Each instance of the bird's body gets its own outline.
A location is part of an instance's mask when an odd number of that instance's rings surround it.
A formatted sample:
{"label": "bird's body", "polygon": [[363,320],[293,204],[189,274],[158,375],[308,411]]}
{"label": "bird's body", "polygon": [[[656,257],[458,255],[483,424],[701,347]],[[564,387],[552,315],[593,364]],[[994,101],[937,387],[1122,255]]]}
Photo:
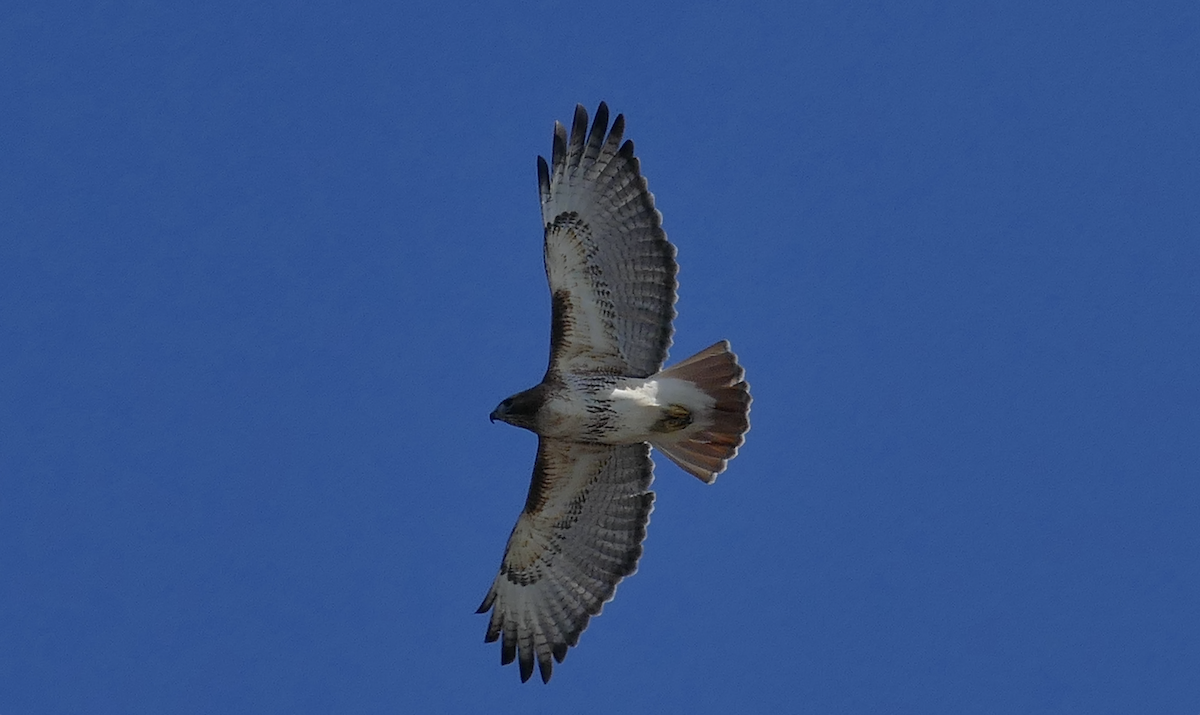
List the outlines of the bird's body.
{"label": "bird's body", "polygon": [[562,375],[563,389],[545,392],[547,396],[537,413],[532,431],[544,437],[608,445],[633,444],[661,439],[673,431],[682,431],[691,426],[695,432],[702,426],[691,421],[675,430],[667,429],[674,424],[667,410],[682,408],[690,414],[699,414],[713,406],[713,399],[690,382],[675,378],[654,376],[649,378],[622,377],[602,375],[566,374]]}
{"label": "bird's body", "polygon": [[607,106],[601,104],[589,134],[587,112],[578,105],[569,139],[563,126],[556,123],[551,164],[539,157],[539,183],[545,232],[544,253],[552,307],[550,364],[540,384],[503,400],[490,417],[539,434],[538,451],[526,504],[509,539],[501,569],[478,612],[492,611],[486,641],[502,639],[502,664],[519,658],[522,681],[531,677],[536,659],[543,681],[549,681],[554,661],[561,662],[589,621],[612,596],[619,581],[635,570],[653,501],[651,444],[692,475],[710,484],[737,452],[749,427],[750,390],[728,342],[722,341],[671,367],[662,369],[673,330],[677,264],[630,142],[621,143],[625,120],[619,114],[609,131]]}

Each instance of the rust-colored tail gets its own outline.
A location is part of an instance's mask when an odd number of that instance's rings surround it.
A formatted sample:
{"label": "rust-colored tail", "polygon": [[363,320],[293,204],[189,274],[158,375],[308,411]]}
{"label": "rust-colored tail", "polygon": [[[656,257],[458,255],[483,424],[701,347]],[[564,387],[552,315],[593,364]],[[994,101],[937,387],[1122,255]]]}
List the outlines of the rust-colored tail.
{"label": "rust-colored tail", "polygon": [[714,403],[694,416],[691,427],[652,441],[653,445],[679,466],[706,483],[712,483],[736,454],[749,428],[748,415],[752,399],[741,367],[728,342],[723,340],[687,359],[658,373],[656,377],[686,380],[698,388]]}

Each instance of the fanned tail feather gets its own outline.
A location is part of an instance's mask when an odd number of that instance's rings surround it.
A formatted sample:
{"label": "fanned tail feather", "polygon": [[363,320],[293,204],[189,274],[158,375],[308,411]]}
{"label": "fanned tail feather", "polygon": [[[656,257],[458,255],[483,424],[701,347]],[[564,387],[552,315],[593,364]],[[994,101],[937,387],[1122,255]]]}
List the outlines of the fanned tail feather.
{"label": "fanned tail feather", "polygon": [[745,374],[728,342],[723,340],[687,359],[660,372],[657,377],[681,379],[692,383],[713,400],[713,406],[693,419],[697,429],[689,429],[654,440],[652,444],[680,467],[706,483],[712,483],[737,453],[749,428],[748,414],[752,400]]}

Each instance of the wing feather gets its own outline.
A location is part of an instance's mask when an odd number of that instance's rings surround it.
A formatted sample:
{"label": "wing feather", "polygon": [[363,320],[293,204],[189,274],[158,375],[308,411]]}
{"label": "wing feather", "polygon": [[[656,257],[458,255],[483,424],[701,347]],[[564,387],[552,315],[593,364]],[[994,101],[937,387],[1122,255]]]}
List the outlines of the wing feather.
{"label": "wing feather", "polygon": [[554,662],[562,662],[568,647],[575,646],[591,617],[600,613],[604,604],[612,598],[618,583],[637,569],[654,496],[649,490],[653,468],[647,444],[615,446],[577,443],[541,438],[527,508],[521,513],[509,539],[499,573],[479,609],[480,614],[492,610],[485,641],[501,640],[501,664],[519,661],[522,682],[531,678],[535,660],[543,681],[549,680]]}
{"label": "wing feather", "polygon": [[539,188],[545,232],[545,264],[553,302],[551,357],[547,375],[563,371],[648,376],[661,369],[671,342],[677,288],[675,250],[661,227],[661,218],[636,158],[632,141],[622,141],[625,123],[621,114],[608,127],[609,109],[601,102],[589,132],[587,110],[577,105],[569,136],[562,124],[556,122],[550,161],[538,158]]}

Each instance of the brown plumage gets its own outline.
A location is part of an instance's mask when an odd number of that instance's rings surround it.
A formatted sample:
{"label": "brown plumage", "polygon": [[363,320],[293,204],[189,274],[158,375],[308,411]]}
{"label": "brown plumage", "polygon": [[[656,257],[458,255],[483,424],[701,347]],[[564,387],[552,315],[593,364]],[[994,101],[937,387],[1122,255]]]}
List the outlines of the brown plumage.
{"label": "brown plumage", "polygon": [[659,373],[661,377],[678,379],[694,383],[715,402],[710,411],[711,424],[698,431],[679,438],[667,435],[649,441],[681,468],[707,483],[712,483],[737,453],[749,428],[748,414],[751,401],[748,384],[744,381],[744,371],[731,351],[728,341],[721,341],[693,356]]}
{"label": "brown plumage", "polygon": [[604,603],[611,599],[620,580],[635,572],[653,503],[651,444],[691,474],[711,484],[744,442],[751,399],[744,373],[725,340],[666,370],[662,369],[671,341],[677,283],[674,245],[668,242],[630,141],[622,141],[625,120],[619,114],[609,129],[607,106],[601,103],[589,132],[587,112],[578,105],[570,134],[556,122],[550,163],[539,157],[538,172],[544,228],[544,253],[552,307],[550,362],[542,382],[501,402],[491,417],[539,434],[538,450],[526,503],[509,538],[500,570],[478,611],[491,613],[485,641],[501,641],[501,663],[518,661],[523,682],[532,676],[535,662],[544,683]]}

